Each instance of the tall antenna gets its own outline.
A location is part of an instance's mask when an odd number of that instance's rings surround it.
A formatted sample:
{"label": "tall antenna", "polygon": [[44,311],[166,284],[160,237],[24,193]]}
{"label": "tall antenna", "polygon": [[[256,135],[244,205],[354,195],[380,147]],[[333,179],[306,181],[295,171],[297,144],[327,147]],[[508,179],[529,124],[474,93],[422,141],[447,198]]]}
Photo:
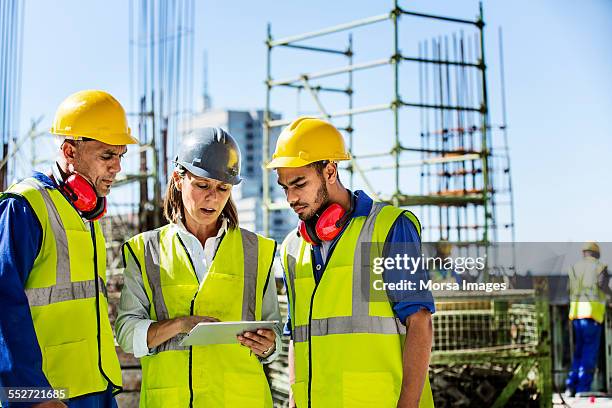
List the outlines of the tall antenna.
{"label": "tall antenna", "polygon": [[137,173],[127,178],[125,182],[139,181],[139,200],[138,204],[139,226],[141,230],[153,229],[164,223],[161,210],[162,188],[166,183],[169,163],[168,157],[172,157],[180,137],[181,124],[186,123],[193,112],[193,57],[195,0],[164,1],[132,0],[130,8],[130,62],[131,78],[136,81],[132,87],[134,107],[137,112],[135,122],[141,144],[140,155],[140,166]]}
{"label": "tall antenna", "polygon": [[203,55],[203,95],[202,93],[203,101],[203,111],[206,111],[212,108],[212,102],[210,96],[208,92],[208,63],[207,52],[208,51],[204,50]]}
{"label": "tall antenna", "polygon": [[0,1],[0,124],[0,159],[3,163],[0,167],[0,189],[5,190],[15,176],[17,165],[21,160],[7,160],[13,158],[18,149],[14,146],[18,143],[21,96],[21,78],[23,54],[23,33],[25,8],[21,1]]}

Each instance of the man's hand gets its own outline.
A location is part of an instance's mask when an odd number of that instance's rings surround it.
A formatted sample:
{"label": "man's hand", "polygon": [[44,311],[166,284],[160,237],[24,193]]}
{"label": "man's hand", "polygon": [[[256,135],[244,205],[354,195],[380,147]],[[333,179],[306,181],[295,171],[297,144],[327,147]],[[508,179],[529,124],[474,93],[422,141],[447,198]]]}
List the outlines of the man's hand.
{"label": "man's hand", "polygon": [[433,333],[431,313],[428,310],[423,309],[407,317],[406,326],[407,331],[403,355],[403,376],[402,387],[399,400],[397,406],[399,408],[417,408],[422,394],[425,379],[427,375],[433,339]]}
{"label": "man's hand", "polygon": [[420,404],[420,400],[415,400],[414,398],[410,399],[405,393],[400,395],[400,398],[397,405],[397,408],[418,408],[419,404]]}
{"label": "man's hand", "polygon": [[238,335],[237,338],[241,344],[248,347],[258,356],[262,358],[268,357],[274,351],[276,335],[274,331],[267,329],[261,329],[256,332],[245,332],[244,335]]}

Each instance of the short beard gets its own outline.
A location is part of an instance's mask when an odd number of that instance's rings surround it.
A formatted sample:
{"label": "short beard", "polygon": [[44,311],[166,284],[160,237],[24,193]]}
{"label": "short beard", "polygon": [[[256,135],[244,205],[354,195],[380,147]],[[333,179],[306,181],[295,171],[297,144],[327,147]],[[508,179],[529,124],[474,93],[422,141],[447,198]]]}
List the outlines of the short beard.
{"label": "short beard", "polygon": [[299,215],[299,218],[303,221],[310,221],[317,218],[319,214],[320,210],[326,208],[329,204],[329,196],[327,188],[325,182],[322,183],[316,194],[315,203],[321,203],[316,209],[314,209],[312,213],[308,214]]}

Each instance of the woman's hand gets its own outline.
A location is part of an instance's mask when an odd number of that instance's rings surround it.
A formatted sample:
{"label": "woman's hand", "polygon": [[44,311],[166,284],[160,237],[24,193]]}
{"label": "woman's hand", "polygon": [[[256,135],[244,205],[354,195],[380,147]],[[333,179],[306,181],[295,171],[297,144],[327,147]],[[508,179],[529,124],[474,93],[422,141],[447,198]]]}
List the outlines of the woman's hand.
{"label": "woman's hand", "polygon": [[255,332],[246,332],[242,335],[238,335],[237,338],[241,344],[248,347],[258,356],[262,358],[267,357],[274,352],[276,335],[273,330],[265,329],[260,329]]}
{"label": "woman's hand", "polygon": [[179,329],[180,331],[176,334],[181,333],[189,333],[198,323],[203,322],[219,322],[219,320],[213,317],[205,316],[183,316],[185,317],[176,318],[180,321]]}
{"label": "woman's hand", "polygon": [[174,337],[179,334],[185,333],[189,333],[194,326],[201,322],[218,322],[219,320],[213,317],[205,316],[184,316],[153,323],[149,327],[147,334],[147,344],[150,349],[154,348]]}

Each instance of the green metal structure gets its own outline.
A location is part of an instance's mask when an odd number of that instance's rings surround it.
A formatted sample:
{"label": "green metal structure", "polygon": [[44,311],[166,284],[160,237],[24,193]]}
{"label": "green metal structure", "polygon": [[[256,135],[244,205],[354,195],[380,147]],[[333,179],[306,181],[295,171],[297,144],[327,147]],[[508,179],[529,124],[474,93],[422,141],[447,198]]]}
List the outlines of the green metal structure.
{"label": "green metal structure", "polygon": [[[402,8],[396,0],[393,9],[387,13],[303,34],[277,39],[273,38],[269,24],[266,42],[267,47],[266,102],[262,145],[264,164],[271,158],[271,130],[289,124],[293,118],[271,120],[272,94],[281,88],[305,92],[311,96],[317,111],[314,115],[331,121],[345,134],[353,159],[340,169],[347,172],[351,189],[357,175],[369,194],[378,199],[403,207],[416,207],[424,227],[423,240],[485,243],[498,241],[498,230],[508,231],[507,240],[514,239],[513,206],[506,129],[505,124],[495,127],[490,124],[489,113],[483,10],[474,21],[414,12]],[[299,73],[285,78],[275,78],[272,73],[272,55],[280,49],[344,56],[349,65],[323,70]],[[355,146],[354,118],[374,112],[390,112],[392,116],[392,133],[384,137],[391,147],[381,152],[359,151]],[[355,29],[387,23],[391,25],[392,55],[356,63],[352,33]],[[463,30],[452,35],[419,42],[417,56],[402,53],[400,46],[400,27],[402,19],[417,19],[458,26]],[[355,107],[355,74],[383,67],[392,68],[389,82],[392,98],[387,102]],[[271,201],[270,171],[263,169],[263,233],[269,230],[269,212],[288,207],[286,203]],[[349,31],[347,46],[343,49],[326,46],[329,36]],[[329,110],[326,99],[335,94],[346,96],[347,109]],[[416,80],[415,93],[405,97],[400,94],[400,85]],[[392,181],[390,191],[381,191],[375,180],[378,174]],[[414,65],[418,70],[418,78],[407,77],[399,69],[406,64],[407,69]],[[420,115],[420,132],[413,121],[401,119],[400,113]],[[420,175],[420,192],[412,188],[417,185],[407,172],[416,168]],[[500,145],[493,146],[493,132],[504,131]],[[504,212],[505,222],[497,211],[500,204],[510,209]],[[473,32],[464,34],[463,27]],[[310,61],[302,56],[305,66]],[[314,40],[324,44],[311,44]],[[405,160],[409,156],[416,160]]]}

